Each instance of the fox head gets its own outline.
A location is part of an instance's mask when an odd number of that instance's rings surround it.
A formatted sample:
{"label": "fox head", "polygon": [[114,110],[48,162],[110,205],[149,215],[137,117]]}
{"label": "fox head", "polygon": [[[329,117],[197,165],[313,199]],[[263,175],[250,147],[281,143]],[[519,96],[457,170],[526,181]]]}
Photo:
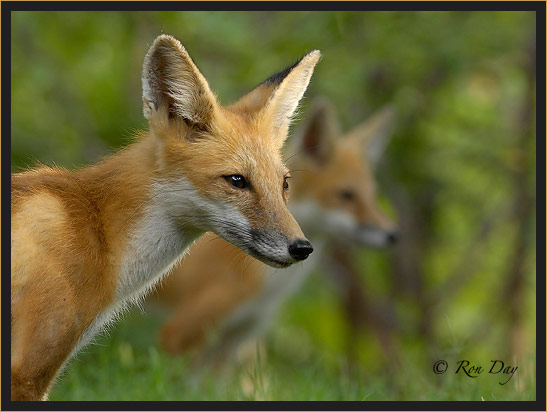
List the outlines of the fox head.
{"label": "fox head", "polygon": [[179,41],[170,36],[162,35],[157,38],[145,57],[142,77],[144,112],[157,145],[157,187],[169,215],[187,230],[195,229],[196,233],[211,231],[263,262],[275,267],[284,267],[307,257],[313,249],[287,208],[288,192],[288,171],[281,158],[281,149],[287,137],[290,122],[307,87],[320,54],[318,50],[310,52],[293,65],[269,78],[235,103],[225,107],[220,105],[204,77]]}
{"label": "fox head", "polygon": [[299,171],[294,181],[294,203],[291,208],[305,229],[306,233],[327,234],[338,238],[351,240],[364,245],[381,247],[394,242],[397,236],[396,226],[380,209],[377,202],[376,187],[373,170],[385,147],[391,132],[394,114],[393,108],[386,106],[345,135],[341,134],[334,111],[326,100],[317,100],[298,137],[293,151],[299,154],[293,158],[300,163],[293,165]]}

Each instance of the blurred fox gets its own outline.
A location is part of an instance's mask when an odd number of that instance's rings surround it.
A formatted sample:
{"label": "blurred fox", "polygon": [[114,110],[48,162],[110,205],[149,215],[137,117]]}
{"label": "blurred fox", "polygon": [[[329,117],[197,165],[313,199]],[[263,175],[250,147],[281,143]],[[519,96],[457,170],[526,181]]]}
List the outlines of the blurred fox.
{"label": "blurred fox", "polygon": [[265,266],[252,258],[247,258],[237,249],[209,232],[192,246],[191,251],[151,297],[159,300],[174,310],[160,332],[162,344],[171,354],[180,354],[192,348],[197,348],[196,358],[212,366],[222,366],[233,357],[246,342],[252,342],[266,332],[280,306],[314,269],[327,240],[349,240],[362,245],[382,247],[394,242],[397,235],[395,224],[381,212],[377,202],[373,168],[380,157],[391,134],[395,111],[388,105],[342,137],[334,111],[327,101],[319,100],[315,104],[306,124],[289,151],[292,160],[291,199],[289,207],[305,232],[313,242],[316,252],[302,265],[296,265],[286,270],[268,273]]}
{"label": "blurred fox", "polygon": [[52,381],[64,363],[130,302],[140,299],[182,256],[189,245],[206,231],[213,231],[224,239],[271,266],[286,267],[307,257],[313,250],[286,206],[288,194],[288,171],[282,161],[281,148],[287,136],[290,120],[309,82],[321,54],[314,50],[285,70],[271,77],[231,106],[222,107],[183,46],[174,37],[163,35],[157,38],[145,57],[142,75],[144,112],[151,129],[126,148],[93,166],[74,172],[57,168],[42,167],[11,176],[11,400],[40,400],[46,397]]}

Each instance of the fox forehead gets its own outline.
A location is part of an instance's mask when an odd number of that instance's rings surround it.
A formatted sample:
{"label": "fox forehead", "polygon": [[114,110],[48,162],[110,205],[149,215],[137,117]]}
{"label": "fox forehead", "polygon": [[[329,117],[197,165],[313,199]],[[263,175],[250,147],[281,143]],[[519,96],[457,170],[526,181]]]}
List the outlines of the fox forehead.
{"label": "fox forehead", "polygon": [[362,148],[354,146],[353,144],[343,144],[344,142],[337,147],[338,148],[334,152],[330,163],[340,171],[340,173],[346,172],[348,173],[360,171],[360,172],[367,171],[369,168],[365,157]]}
{"label": "fox forehead", "polygon": [[320,166],[303,157],[297,157],[292,166],[297,170],[305,171],[297,174],[299,190],[294,192],[294,197],[300,197],[300,192],[313,196],[319,202],[325,202],[330,204],[335,196],[335,190],[349,189],[361,193],[373,193],[375,189],[375,183],[372,169],[365,155],[363,148],[345,136],[339,136],[334,139],[328,156]]}
{"label": "fox forehead", "polygon": [[165,156],[172,172],[189,174],[190,179],[194,175],[202,174],[207,175],[218,175],[241,174],[249,178],[256,177],[267,180],[270,176],[277,182],[280,178],[289,172],[282,161],[280,148],[274,143],[271,134],[253,119],[245,116],[230,113],[225,118],[219,119],[214,123],[209,131],[201,134],[193,142],[173,136],[165,147]]}
{"label": "fox forehead", "polygon": [[214,128],[213,133],[218,140],[218,142],[228,148],[228,151],[231,155],[230,160],[235,161],[240,166],[245,166],[251,170],[256,169],[259,165],[262,170],[276,171],[281,174],[287,173],[281,158],[281,148],[278,143],[278,139],[274,136],[268,120],[261,116],[250,115],[244,111],[238,110],[229,107],[221,111],[223,116],[219,116],[213,126]]}
{"label": "fox forehead", "polygon": [[357,190],[365,192],[374,191],[375,184],[373,174],[371,169],[361,147],[357,147],[351,144],[341,144],[335,152],[330,164],[330,169],[334,170],[339,182],[350,186]]}

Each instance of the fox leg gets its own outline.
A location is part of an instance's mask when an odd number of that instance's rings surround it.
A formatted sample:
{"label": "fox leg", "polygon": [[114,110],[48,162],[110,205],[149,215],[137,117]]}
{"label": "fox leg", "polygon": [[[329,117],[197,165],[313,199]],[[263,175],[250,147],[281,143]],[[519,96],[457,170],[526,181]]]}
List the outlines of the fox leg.
{"label": "fox leg", "polygon": [[50,282],[49,286],[37,280],[32,286],[27,284],[22,288],[12,284],[11,327],[11,397],[12,401],[29,400],[42,400],[46,398],[52,382],[64,363],[68,359],[87,323],[82,313],[78,311],[70,286],[61,282]]}
{"label": "fox leg", "polygon": [[207,336],[224,316],[237,305],[237,299],[232,299],[228,296],[222,296],[223,287],[213,286],[205,292],[192,299],[181,302],[168,320],[161,329],[161,340],[164,347],[168,352],[174,355],[181,354],[194,347],[198,346],[204,342]]}
{"label": "fox leg", "polygon": [[[28,339],[34,342],[23,347],[16,347],[12,349],[11,375],[11,399],[14,401],[29,401],[45,400],[51,383],[67,357],[70,353],[70,350],[57,350],[54,348],[55,342],[51,341],[48,347],[42,347],[39,336],[40,332],[34,333],[26,334]],[[58,342],[60,347],[63,347],[62,342]],[[17,331],[12,330],[12,333],[17,334]]]}

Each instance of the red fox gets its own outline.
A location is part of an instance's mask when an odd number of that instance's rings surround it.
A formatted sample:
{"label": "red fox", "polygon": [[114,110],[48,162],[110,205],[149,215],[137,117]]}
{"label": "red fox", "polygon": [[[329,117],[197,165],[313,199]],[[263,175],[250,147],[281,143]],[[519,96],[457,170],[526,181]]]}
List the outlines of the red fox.
{"label": "red fox", "polygon": [[[196,347],[202,360],[219,367],[237,352],[238,348],[250,338],[258,338],[265,332],[280,306],[303,281],[314,268],[327,240],[348,240],[364,245],[382,247],[395,241],[397,234],[394,223],[382,213],[377,204],[373,166],[379,158],[391,133],[394,111],[390,106],[386,106],[345,136],[341,135],[333,109],[326,101],[320,100],[315,105],[302,132],[287,152],[293,156],[294,167],[290,208],[306,233],[312,240],[316,251],[303,265],[296,265],[286,270],[268,274],[265,266],[252,258],[247,259],[240,251],[212,234],[207,234],[192,246],[191,251],[175,268],[150,298],[174,309],[161,331],[161,343],[171,354],[179,354]],[[206,258],[214,255],[215,259]]]}
{"label": "red fox", "polygon": [[234,104],[222,107],[184,47],[173,37],[164,34],[155,40],[145,57],[142,75],[144,114],[149,124],[149,131],[139,136],[136,142],[95,165],[76,171],[43,167],[13,175],[11,181],[11,400],[45,400],[52,381],[64,364],[129,303],[140,299],[182,256],[189,245],[206,231],[211,231],[263,262],[274,267],[285,267],[307,258],[313,249],[287,208],[289,171],[282,162],[281,150],[288,133],[289,123],[307,87],[320,54],[317,50],[310,52],[288,68],[269,78]]}

